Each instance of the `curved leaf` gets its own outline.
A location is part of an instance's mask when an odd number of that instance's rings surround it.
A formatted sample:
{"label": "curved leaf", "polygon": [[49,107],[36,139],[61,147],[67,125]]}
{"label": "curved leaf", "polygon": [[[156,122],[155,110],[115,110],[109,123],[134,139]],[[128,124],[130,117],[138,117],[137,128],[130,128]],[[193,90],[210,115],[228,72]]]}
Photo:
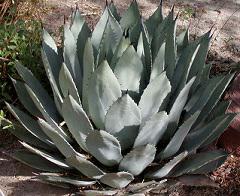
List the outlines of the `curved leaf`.
{"label": "curved leaf", "polygon": [[25,150],[15,152],[13,155],[10,155],[15,159],[33,168],[44,171],[53,172],[58,172],[63,171],[63,168],[58,167],[54,164],[50,162],[44,158],[42,158],[42,157]]}
{"label": "curved leaf", "polygon": [[134,146],[135,147],[149,144],[156,145],[158,145],[157,144],[164,134],[167,128],[168,122],[168,116],[166,112],[159,112],[151,117],[151,118],[144,123],[140,129],[139,133],[135,141]]}
{"label": "curved leaf", "polygon": [[109,108],[121,95],[120,85],[119,84],[116,78],[108,64],[105,60],[95,71],[92,76],[89,85],[88,97],[89,111],[91,117],[95,124],[98,128],[103,129],[104,127],[105,116]]}
{"label": "curved leaf", "polygon": [[152,163],[155,157],[156,152],[156,148],[154,146],[147,144],[149,145],[144,146],[140,146],[135,148],[130,152],[126,155],[124,157],[121,161],[119,165],[119,170],[122,171],[127,171],[136,176],[137,175],[139,175],[148,165]]}
{"label": "curved leaf", "polygon": [[137,53],[132,45],[130,45],[119,59],[115,67],[114,72],[114,73],[120,84],[121,88],[121,90],[127,90],[139,93],[140,83],[141,78],[143,71],[143,65],[141,60]]}
{"label": "curved leaf", "polygon": [[182,124],[171,139],[167,146],[166,147],[157,157],[158,158],[164,159],[172,156],[176,153],[177,153],[181,146],[186,136],[189,132],[192,126],[196,120],[199,115],[200,112],[197,112],[193,115]]}
{"label": "curved leaf", "polygon": [[104,175],[104,176],[100,178],[100,182],[102,182],[102,183],[114,188],[123,188],[127,186],[130,182],[134,180],[134,179],[133,175],[127,172],[120,172],[116,173],[108,173]]}
{"label": "curved leaf", "polygon": [[65,169],[69,169],[70,167],[66,164],[64,160],[63,160],[57,155],[53,155],[45,151],[41,150],[38,149],[31,146],[24,142],[20,142],[21,144],[31,152],[40,156],[51,162],[57,166],[61,167]]}
{"label": "curved leaf", "polygon": [[41,128],[36,121],[37,120],[32,119],[30,116],[25,113],[21,111],[17,108],[10,104],[6,103],[6,105],[8,109],[17,120],[21,123],[24,128],[34,136],[43,142],[50,146],[54,147],[54,145],[47,135],[43,132]]}
{"label": "curved leaf", "polygon": [[97,182],[95,181],[79,180],[75,179],[70,177],[62,176],[51,175],[51,173],[49,174],[40,174],[36,177],[39,179],[44,181],[63,184],[67,183],[68,184],[73,185],[77,187],[84,187],[93,185]]}
{"label": "curved leaf", "polygon": [[59,74],[59,82],[62,93],[64,97],[66,97],[70,94],[80,105],[81,103],[80,96],[79,96],[77,88],[74,82],[70,72],[65,64],[66,63],[63,63]]}
{"label": "curved leaf", "polygon": [[47,122],[41,119],[39,119],[38,122],[42,129],[45,133],[54,143],[59,150],[66,158],[78,154],[68,142],[68,141],[64,139],[64,137],[59,134],[58,133],[58,132],[53,129]]}
{"label": "curved leaf", "polygon": [[78,170],[79,171],[84,175],[92,179],[98,179],[102,177],[105,173],[95,165],[91,162],[86,159],[76,155],[74,156],[68,157],[66,160],[67,163]]}
{"label": "curved leaf", "polygon": [[143,122],[150,118],[150,117],[158,112],[161,105],[168,94],[171,90],[171,86],[169,81],[167,77],[165,71],[158,76],[147,86],[142,95],[139,103],[139,107],[141,111],[142,119]]}
{"label": "curved leaf", "polygon": [[117,137],[120,142],[122,149],[125,149],[129,147],[133,144],[138,132],[138,128],[141,123],[141,116],[140,111],[138,107],[128,94],[125,94],[115,102],[113,104],[109,109],[106,115],[105,122],[105,127],[106,131]]}
{"label": "curved leaf", "polygon": [[69,130],[74,138],[83,150],[87,151],[85,141],[88,134],[92,131],[93,131],[93,128],[90,121],[87,116],[82,107],[75,101],[71,95],[69,95],[64,101],[62,108],[62,113],[65,121],[67,125]]}
{"label": "curved leaf", "polygon": [[[183,175],[184,174],[204,174],[214,170],[217,166],[221,165],[219,163],[214,166],[216,167],[212,167],[211,163],[215,162],[215,164],[217,160],[221,160],[221,163],[223,163],[225,159],[226,159],[228,154],[225,152],[221,150],[217,150],[215,151],[205,152],[196,154],[191,156],[190,158],[183,161],[174,169],[176,170],[172,172],[170,176],[174,176],[174,177]],[[204,168],[204,170],[201,170],[201,168]]]}
{"label": "curved leaf", "polygon": [[90,38],[87,39],[86,43],[83,56],[83,81],[82,98],[82,103],[84,110],[88,113],[89,113],[88,104],[88,97],[89,85],[91,77],[94,71],[95,64],[94,63],[94,57],[92,44]]}
{"label": "curved leaf", "polygon": [[85,191],[81,191],[80,194],[83,193],[83,195],[88,196],[112,196],[117,194],[118,190],[102,190],[104,191],[96,190],[83,190]]}
{"label": "curved leaf", "polygon": [[172,170],[173,170],[176,165],[184,159],[185,159],[188,154],[186,150],[185,152],[181,153],[175,157],[163,166],[160,166],[162,167],[156,169],[156,170],[148,172],[146,175],[147,178],[156,179],[158,179],[168,176]]}
{"label": "curved leaf", "polygon": [[119,141],[113,136],[105,131],[102,130],[98,131],[90,132],[86,139],[86,146],[90,154],[91,154],[99,161],[103,164],[107,166],[112,166],[118,164],[122,158],[121,151],[121,147]]}
{"label": "curved leaf", "polygon": [[189,45],[189,28],[188,28],[185,30],[176,37],[177,51],[179,54]]}

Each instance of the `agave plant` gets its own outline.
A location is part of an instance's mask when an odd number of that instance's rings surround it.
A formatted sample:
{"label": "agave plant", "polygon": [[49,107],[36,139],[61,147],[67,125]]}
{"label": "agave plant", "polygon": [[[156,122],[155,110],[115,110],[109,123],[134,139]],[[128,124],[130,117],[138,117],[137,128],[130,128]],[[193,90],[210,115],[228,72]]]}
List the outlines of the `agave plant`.
{"label": "agave plant", "polygon": [[13,157],[26,164],[41,171],[37,178],[55,185],[67,186],[71,185],[80,186],[91,186],[97,182],[113,188],[121,188],[125,187],[134,180],[161,179],[189,174],[206,174],[212,171],[223,163],[227,157],[227,153],[221,150],[208,150],[208,145],[218,138],[235,116],[234,114],[225,114],[229,102],[219,102],[221,96],[232,79],[234,74],[230,74],[209,78],[209,72],[211,65],[205,64],[206,57],[211,37],[211,30],[198,39],[190,42],[188,30],[176,36],[176,20],[173,8],[165,18],[162,14],[162,5],[144,22],[141,16],[136,1],[133,1],[125,13],[120,17],[113,2],[107,6],[95,28],[91,31],[77,9],[73,14],[71,24],[64,26],[63,46],[58,49],[53,38],[43,29],[42,56],[44,65],[52,90],[51,96],[47,92],[27,68],[17,62],[16,68],[23,81],[12,80],[19,98],[27,112],[21,111],[11,104],[6,105],[22,126],[18,126],[11,130],[20,140],[25,149],[14,153]]}

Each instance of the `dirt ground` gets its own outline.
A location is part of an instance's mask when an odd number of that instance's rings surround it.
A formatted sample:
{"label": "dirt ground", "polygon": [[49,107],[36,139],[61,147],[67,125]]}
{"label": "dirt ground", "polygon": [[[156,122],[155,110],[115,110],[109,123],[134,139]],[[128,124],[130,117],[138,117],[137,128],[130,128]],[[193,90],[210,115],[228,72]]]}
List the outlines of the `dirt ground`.
{"label": "dirt ground", "polygon": [[[236,65],[234,64],[240,61],[240,0],[185,0],[179,1],[175,0],[164,0],[164,13],[166,14],[172,5],[175,3],[176,7],[176,12],[180,13],[179,27],[182,29],[188,26],[190,20],[190,31],[193,37],[200,35],[209,30],[213,25],[216,30],[212,43],[209,56],[208,61],[221,68],[223,66],[227,67]],[[0,188],[4,193],[6,195],[19,196],[54,195],[71,195],[68,190],[57,188],[37,182],[32,179],[35,170],[31,170],[29,167],[25,166],[9,157],[13,150],[20,147],[17,142],[12,143],[7,136],[7,138],[0,138]],[[75,5],[77,3],[82,13],[86,18],[91,27],[96,23],[105,5],[105,0],[47,0],[44,6],[49,8],[46,14],[42,16],[43,24],[46,28],[57,36],[59,36],[60,27],[63,23],[64,16],[69,17],[72,9]],[[194,188],[181,189],[174,191],[171,195],[226,195],[221,189],[203,188],[198,189]],[[138,0],[139,5],[143,16],[146,17],[150,15],[156,8],[159,1],[157,0]],[[121,13],[122,13],[132,0],[125,0],[119,1],[115,0],[115,3]],[[229,193],[231,195],[238,195],[240,192],[235,186],[235,192]],[[224,166],[217,172],[221,173],[227,170]],[[216,179],[215,180],[221,183],[222,178]],[[236,174],[240,176],[240,171]]]}

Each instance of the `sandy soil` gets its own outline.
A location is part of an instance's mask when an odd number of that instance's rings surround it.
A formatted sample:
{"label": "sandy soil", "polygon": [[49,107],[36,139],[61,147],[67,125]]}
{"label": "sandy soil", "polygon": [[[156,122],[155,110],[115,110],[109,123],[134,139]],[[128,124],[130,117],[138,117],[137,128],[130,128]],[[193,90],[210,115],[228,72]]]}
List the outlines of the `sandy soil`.
{"label": "sandy soil", "polygon": [[[207,31],[215,24],[216,33],[212,43],[209,60],[217,66],[228,66],[240,61],[240,10],[240,0],[201,0],[197,1],[185,0],[180,1],[168,0],[164,0],[164,10],[165,14],[175,2],[176,6],[176,12],[180,11],[180,19],[179,24],[181,28],[188,27],[190,20],[190,29],[192,34],[197,36]],[[15,149],[19,148],[19,144],[15,143],[8,145],[12,142],[5,142],[10,138],[0,138],[0,188],[4,193],[5,195],[22,196],[49,195],[72,195],[68,193],[70,192],[63,189],[53,187],[37,182],[32,179],[35,170],[31,170],[30,168],[19,163],[8,156]],[[50,10],[43,17],[43,23],[46,28],[57,36],[59,35],[59,29],[63,23],[64,16],[70,16],[72,8],[77,3],[81,11],[86,17],[92,27],[97,21],[106,2],[102,0],[67,0],[48,0],[45,6],[50,7]],[[138,0],[143,17],[146,17],[153,12],[156,8],[158,0]],[[187,191],[178,191],[172,195],[218,195],[214,191],[202,189],[187,189]],[[121,12],[128,6],[131,0],[116,1],[117,6]],[[238,12],[234,13],[237,9]]]}

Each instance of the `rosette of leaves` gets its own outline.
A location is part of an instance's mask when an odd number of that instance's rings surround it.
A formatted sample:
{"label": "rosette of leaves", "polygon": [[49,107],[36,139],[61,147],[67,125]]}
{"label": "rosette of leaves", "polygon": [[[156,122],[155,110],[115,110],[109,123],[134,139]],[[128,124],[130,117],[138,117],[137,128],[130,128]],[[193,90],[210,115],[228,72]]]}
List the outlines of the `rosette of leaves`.
{"label": "rosette of leaves", "polygon": [[64,26],[63,44],[61,48],[57,47],[52,37],[43,29],[42,56],[45,70],[52,88],[52,95],[49,95],[39,82],[27,68],[17,62],[16,68],[23,81],[12,80],[19,98],[26,110],[22,111],[11,104],[6,105],[23,127],[18,126],[11,130],[20,140],[26,149],[14,153],[13,157],[22,162],[41,171],[37,178],[55,185],[65,186],[91,186],[97,182],[113,188],[124,188],[134,180],[160,179],[190,174],[206,174],[212,171],[223,163],[227,157],[227,153],[221,150],[207,150],[207,146],[217,139],[234,118],[234,114],[225,114],[229,102],[219,102],[221,96],[233,77],[233,73],[209,78],[210,65],[204,64],[212,32],[208,32],[195,41],[190,43],[188,29],[176,37],[176,20],[173,9],[165,18],[162,14],[162,4],[145,22],[141,17],[136,1],[134,1],[123,15],[119,16],[113,3],[107,5],[99,21],[93,31],[91,31],[77,9],[73,15],[71,24]]}

